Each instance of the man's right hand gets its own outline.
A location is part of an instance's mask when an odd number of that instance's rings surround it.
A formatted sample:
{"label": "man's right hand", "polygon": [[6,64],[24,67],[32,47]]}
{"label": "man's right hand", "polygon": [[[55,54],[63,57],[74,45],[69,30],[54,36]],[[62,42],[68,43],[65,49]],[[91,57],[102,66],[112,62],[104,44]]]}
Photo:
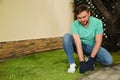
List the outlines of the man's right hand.
{"label": "man's right hand", "polygon": [[81,61],[80,64],[80,71],[78,71],[82,74],[85,73],[88,69],[85,61]]}

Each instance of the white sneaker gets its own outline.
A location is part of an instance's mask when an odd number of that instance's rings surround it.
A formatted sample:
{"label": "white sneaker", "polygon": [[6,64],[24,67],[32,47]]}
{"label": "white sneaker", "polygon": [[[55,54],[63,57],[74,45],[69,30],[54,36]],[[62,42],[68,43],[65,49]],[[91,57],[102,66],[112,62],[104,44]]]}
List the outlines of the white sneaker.
{"label": "white sneaker", "polygon": [[68,70],[68,73],[74,73],[76,70],[76,65],[77,64],[73,63],[71,64],[70,65],[70,66]]}

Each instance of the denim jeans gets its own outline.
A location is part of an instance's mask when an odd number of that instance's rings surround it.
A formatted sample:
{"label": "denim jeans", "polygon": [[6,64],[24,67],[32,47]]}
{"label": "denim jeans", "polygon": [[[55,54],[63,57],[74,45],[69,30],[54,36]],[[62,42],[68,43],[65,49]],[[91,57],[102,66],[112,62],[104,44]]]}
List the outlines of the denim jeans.
{"label": "denim jeans", "polygon": [[[77,52],[73,37],[71,34],[68,33],[64,35],[62,39],[63,45],[64,50],[68,58],[68,63],[71,64],[75,62],[74,60],[73,53],[76,52]],[[112,62],[113,60],[111,55],[110,54],[105,48],[101,47],[100,48],[96,56],[95,57],[95,61],[96,61],[102,64],[107,66],[108,65],[112,64]],[[83,54],[87,56],[90,56],[91,53],[94,46],[95,45],[87,45],[83,43],[82,42],[82,46]]]}

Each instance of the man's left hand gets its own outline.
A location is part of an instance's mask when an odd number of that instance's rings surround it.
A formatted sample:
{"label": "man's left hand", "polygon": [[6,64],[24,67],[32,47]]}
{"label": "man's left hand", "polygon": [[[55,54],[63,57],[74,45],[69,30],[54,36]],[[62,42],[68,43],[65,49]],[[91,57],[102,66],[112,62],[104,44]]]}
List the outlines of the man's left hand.
{"label": "man's left hand", "polygon": [[88,62],[87,60],[86,64],[89,70],[94,70],[94,58],[90,57],[88,57]]}

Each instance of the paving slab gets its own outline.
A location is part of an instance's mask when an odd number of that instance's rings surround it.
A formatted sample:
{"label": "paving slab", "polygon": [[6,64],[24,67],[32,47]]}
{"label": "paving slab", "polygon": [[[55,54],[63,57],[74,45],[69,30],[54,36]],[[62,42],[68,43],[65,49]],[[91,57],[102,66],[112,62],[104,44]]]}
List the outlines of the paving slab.
{"label": "paving slab", "polygon": [[88,74],[77,80],[120,80],[120,64],[116,64],[118,65],[115,65],[107,67],[103,67],[99,69],[92,71]]}

